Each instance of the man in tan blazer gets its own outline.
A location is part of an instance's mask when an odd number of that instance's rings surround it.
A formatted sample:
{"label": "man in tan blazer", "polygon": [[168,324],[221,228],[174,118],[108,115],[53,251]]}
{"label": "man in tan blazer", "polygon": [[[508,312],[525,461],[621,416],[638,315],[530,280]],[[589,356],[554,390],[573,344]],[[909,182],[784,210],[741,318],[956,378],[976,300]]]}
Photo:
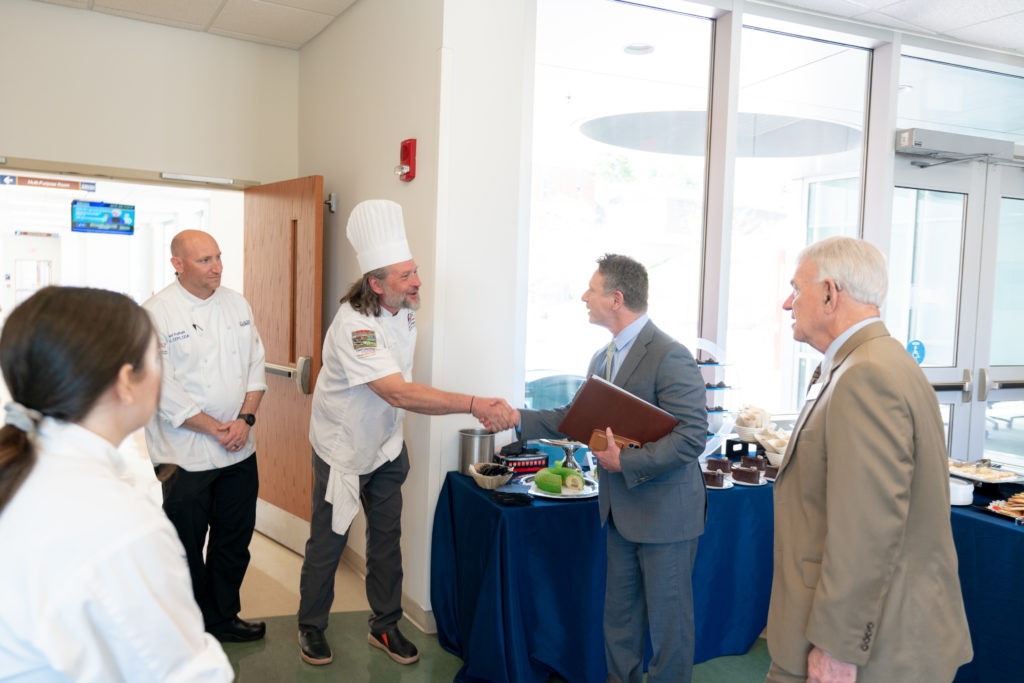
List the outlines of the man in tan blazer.
{"label": "man in tan blazer", "polygon": [[794,338],[826,354],[809,389],[774,487],[775,533],[773,583],[767,629],[768,645],[773,661],[767,680],[773,683],[784,681],[891,683],[952,681],[959,666],[973,658],[950,523],[947,453],[937,399],[920,368],[901,343],[891,337],[878,315],[888,285],[884,257],[875,247],[861,240],[834,236],[802,250],[784,309],[792,311]]}

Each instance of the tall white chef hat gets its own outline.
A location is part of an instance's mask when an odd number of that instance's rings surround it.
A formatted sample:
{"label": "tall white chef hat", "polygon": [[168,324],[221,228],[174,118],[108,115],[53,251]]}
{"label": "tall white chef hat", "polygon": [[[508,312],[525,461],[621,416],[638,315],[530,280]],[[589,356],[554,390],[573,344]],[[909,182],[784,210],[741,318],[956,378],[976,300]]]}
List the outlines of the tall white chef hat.
{"label": "tall white chef hat", "polygon": [[364,274],[371,271],[385,266],[410,260],[412,256],[406,238],[402,207],[391,200],[366,200],[356,205],[350,214],[346,232],[348,239],[356,251],[359,265]]}

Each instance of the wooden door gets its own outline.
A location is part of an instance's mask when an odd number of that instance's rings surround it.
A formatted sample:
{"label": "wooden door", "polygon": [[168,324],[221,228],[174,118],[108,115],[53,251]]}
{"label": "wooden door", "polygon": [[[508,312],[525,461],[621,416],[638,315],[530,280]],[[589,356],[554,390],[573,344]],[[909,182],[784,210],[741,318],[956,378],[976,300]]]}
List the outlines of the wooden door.
{"label": "wooden door", "polygon": [[[260,472],[260,499],[307,521],[311,518],[312,467],[308,435],[313,387],[321,362],[321,325],[323,258],[323,176],[310,177],[252,187],[245,191],[244,267],[244,293],[254,312],[255,323],[265,345],[268,389],[260,407],[256,427],[257,454]],[[294,378],[277,373],[296,366],[302,357],[309,358],[309,394],[302,394]]]}

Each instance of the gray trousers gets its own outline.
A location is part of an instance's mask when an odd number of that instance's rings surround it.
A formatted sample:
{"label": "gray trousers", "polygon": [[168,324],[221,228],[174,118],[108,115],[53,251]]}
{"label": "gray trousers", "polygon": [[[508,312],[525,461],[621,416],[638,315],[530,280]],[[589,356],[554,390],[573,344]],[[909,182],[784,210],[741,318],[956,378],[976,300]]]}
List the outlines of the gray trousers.
{"label": "gray trousers", "polygon": [[605,651],[609,673],[608,680],[615,683],[639,683],[643,681],[642,662],[644,651],[645,626],[649,625],[653,652],[647,674],[648,683],[688,683],[691,679],[695,642],[694,618],[691,577],[698,543],[697,539],[661,544],[633,543],[624,538],[614,526],[614,516],[609,515],[607,529],[607,574],[604,619]]}
{"label": "gray trousers", "polygon": [[[401,547],[402,486],[410,467],[407,450],[404,444],[400,456],[368,474],[359,476],[360,500],[367,519],[366,542],[366,594],[372,613],[369,619],[370,632],[381,633],[396,625],[402,615],[401,599],[403,577]],[[324,499],[331,467],[313,451],[312,458],[314,479],[313,484],[311,533],[306,545],[300,580],[300,600],[298,623],[300,629],[326,629],[334,595],[334,582],[337,566],[348,539],[348,534],[338,535],[331,528],[333,505]]]}

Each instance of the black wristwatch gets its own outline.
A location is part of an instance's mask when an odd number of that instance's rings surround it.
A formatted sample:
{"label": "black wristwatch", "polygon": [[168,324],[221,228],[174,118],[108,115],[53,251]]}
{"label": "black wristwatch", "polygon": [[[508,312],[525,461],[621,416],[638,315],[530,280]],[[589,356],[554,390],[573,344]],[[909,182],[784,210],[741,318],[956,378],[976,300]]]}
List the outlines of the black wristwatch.
{"label": "black wristwatch", "polygon": [[247,425],[251,427],[255,424],[256,420],[255,415],[250,413],[241,413],[238,415],[238,419],[241,419],[246,422]]}

